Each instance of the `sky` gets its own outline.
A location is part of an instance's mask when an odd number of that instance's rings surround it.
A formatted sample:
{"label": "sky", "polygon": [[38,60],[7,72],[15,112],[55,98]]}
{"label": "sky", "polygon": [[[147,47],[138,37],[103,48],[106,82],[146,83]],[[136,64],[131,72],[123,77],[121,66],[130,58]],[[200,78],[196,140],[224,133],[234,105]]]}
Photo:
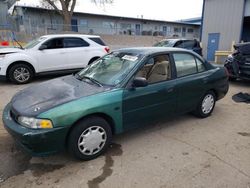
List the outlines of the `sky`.
{"label": "sky", "polygon": [[[184,19],[197,17],[201,17],[203,0],[113,0],[113,3],[102,6],[98,3],[97,5],[90,0],[77,0],[77,3],[75,9],[76,12],[81,12],[102,14],[140,18],[143,16],[144,19],[150,19],[172,21]],[[20,5],[30,5],[35,6],[39,5],[41,0],[21,0],[17,3]]]}

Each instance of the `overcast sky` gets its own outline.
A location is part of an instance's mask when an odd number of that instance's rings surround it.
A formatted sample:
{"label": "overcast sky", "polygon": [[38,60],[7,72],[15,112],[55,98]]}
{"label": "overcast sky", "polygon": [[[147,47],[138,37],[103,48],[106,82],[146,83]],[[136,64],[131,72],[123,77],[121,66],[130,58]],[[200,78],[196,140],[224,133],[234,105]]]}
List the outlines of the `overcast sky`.
{"label": "overcast sky", "polygon": [[[166,20],[170,21],[183,19],[197,17],[201,17],[202,11],[202,6],[203,0],[114,0],[113,4],[109,5],[105,5],[105,7],[99,5],[95,5],[95,3],[91,3],[91,0],[77,0],[77,4],[75,10],[75,11],[80,12],[95,13],[113,15],[131,17],[141,17],[143,14],[143,18],[154,19]],[[35,5],[35,6],[39,4],[41,0],[21,0],[17,3],[20,5]]]}

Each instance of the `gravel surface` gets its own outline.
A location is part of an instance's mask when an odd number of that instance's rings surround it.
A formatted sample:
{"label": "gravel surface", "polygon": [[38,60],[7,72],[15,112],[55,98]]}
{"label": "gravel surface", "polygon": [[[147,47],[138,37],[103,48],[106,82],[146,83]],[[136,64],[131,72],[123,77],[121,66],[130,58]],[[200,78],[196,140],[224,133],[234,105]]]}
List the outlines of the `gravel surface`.
{"label": "gravel surface", "polygon": [[[211,117],[204,119],[198,119],[190,115],[185,115],[129,132],[114,137],[113,143],[106,154],[94,160],[85,162],[73,160],[67,153],[60,153],[55,155],[42,158],[32,157],[20,150],[15,144],[13,139],[5,130],[0,122],[0,186],[8,188],[15,187],[21,188],[36,187],[78,187],[101,188],[105,187],[110,188],[170,188],[174,187],[179,188],[193,188],[197,187],[222,188],[250,188],[250,105],[243,103],[236,103],[232,101],[231,96],[239,92],[246,92],[250,93],[250,82],[237,81],[230,84],[230,90],[226,97],[218,102]],[[14,85],[4,82],[0,82],[0,113],[16,92],[26,87],[51,78],[41,78],[28,85]]]}

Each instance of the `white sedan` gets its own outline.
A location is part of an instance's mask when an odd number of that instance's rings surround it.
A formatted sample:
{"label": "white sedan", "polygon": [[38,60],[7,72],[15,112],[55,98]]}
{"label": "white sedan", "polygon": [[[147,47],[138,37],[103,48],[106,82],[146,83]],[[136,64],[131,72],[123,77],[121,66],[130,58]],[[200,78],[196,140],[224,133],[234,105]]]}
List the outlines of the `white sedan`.
{"label": "white sedan", "polygon": [[0,78],[4,79],[8,79],[17,84],[22,84],[30,82],[34,76],[38,75],[60,73],[71,73],[81,69],[90,64],[96,60],[109,52],[109,48],[102,40],[99,36],[90,35],[72,34],[61,34],[59,35],[48,35],[42,36],[28,43],[26,46],[18,48],[4,48],[0,49]]}

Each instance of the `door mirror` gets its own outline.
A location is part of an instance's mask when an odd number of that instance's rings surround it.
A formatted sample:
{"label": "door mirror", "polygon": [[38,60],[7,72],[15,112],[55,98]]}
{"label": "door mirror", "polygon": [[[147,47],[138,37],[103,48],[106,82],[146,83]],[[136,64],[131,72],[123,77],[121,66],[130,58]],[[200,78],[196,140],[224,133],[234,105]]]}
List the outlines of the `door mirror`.
{"label": "door mirror", "polygon": [[44,44],[42,44],[39,48],[39,50],[43,50],[48,48],[48,46]]}
{"label": "door mirror", "polygon": [[148,84],[147,80],[143,77],[136,77],[133,82],[133,87],[146,87]]}

